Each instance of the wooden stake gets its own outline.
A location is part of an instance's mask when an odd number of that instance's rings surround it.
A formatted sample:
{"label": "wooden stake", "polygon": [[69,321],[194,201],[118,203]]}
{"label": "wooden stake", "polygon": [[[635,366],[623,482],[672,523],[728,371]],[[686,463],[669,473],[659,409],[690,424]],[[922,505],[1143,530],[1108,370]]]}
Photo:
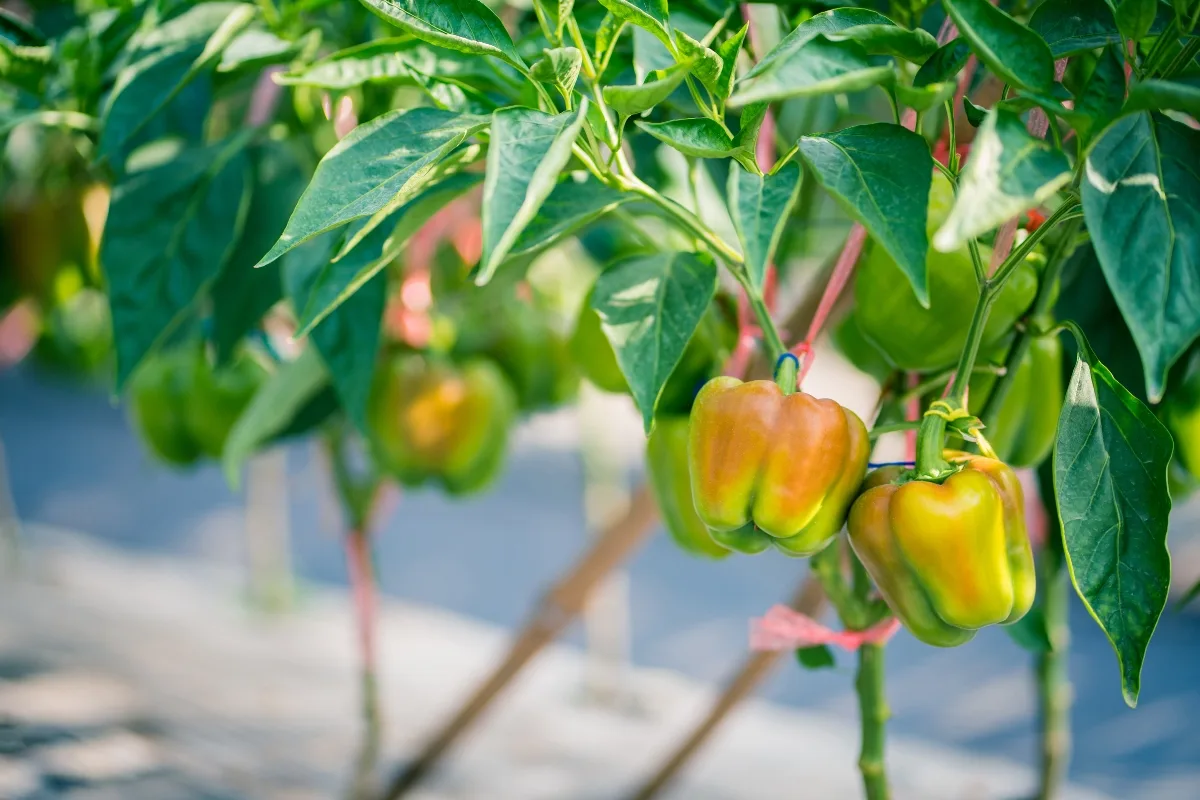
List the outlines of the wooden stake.
{"label": "wooden stake", "polygon": [[[737,705],[754,691],[770,673],[782,654],[778,652],[758,652],[750,655],[705,716],[648,781],[630,796],[630,800],[651,800],[669,784]],[[806,579],[801,583],[789,604],[794,609],[810,616],[816,616],[824,605],[825,597],[820,583],[814,579]]]}
{"label": "wooden stake", "polygon": [[581,610],[592,591],[601,580],[626,559],[651,531],[658,518],[657,506],[648,487],[642,486],[634,494],[627,514],[604,531],[587,552],[562,579],[558,581],[540,601],[531,618],[521,630],[502,661],[427,745],[420,756],[399,772],[382,795],[383,800],[395,800],[420,782],[461,734],[465,732],[540,650],[556,639]]}

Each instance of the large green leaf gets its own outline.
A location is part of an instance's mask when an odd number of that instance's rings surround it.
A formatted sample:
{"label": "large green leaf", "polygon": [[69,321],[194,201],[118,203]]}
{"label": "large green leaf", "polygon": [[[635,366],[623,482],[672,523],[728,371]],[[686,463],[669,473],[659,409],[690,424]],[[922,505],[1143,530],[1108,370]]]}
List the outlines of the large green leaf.
{"label": "large green leaf", "polygon": [[535,216],[525,227],[509,254],[510,259],[525,258],[557,242],[607,213],[632,199],[631,195],[608,187],[590,178],[582,183],[568,178],[557,185],[543,203]]}
{"label": "large green leaf", "polygon": [[667,4],[667,0],[600,0],[600,4],[606,8],[615,18],[632,24],[652,33],[664,43],[668,48],[672,48]]}
{"label": "large green leaf", "polygon": [[[339,259],[327,258],[323,271],[308,283],[303,297],[292,296],[297,314],[297,335],[305,335],[311,331],[400,254],[411,238],[431,217],[453,200],[479,183],[482,176],[475,173],[460,173],[427,189],[420,195],[394,212],[381,224],[368,233],[358,244]],[[329,236],[323,239],[325,244],[340,244],[341,240],[356,235],[360,226],[352,223],[345,237]],[[308,253],[305,258],[311,261],[321,252],[319,248]]]}
{"label": "large green leaf", "polygon": [[236,487],[240,482],[242,466],[247,459],[262,446],[284,433],[329,383],[329,376],[318,352],[312,347],[307,347],[295,361],[282,363],[258,390],[231,430],[225,445],[222,460],[223,469],[230,484]]}
{"label": "large green leaf", "polygon": [[463,52],[498,57],[518,67],[525,66],[501,20],[480,0],[360,0],[368,9],[419,38],[432,44]]}
{"label": "large green leaf", "polygon": [[407,202],[423,188],[437,164],[466,139],[486,127],[488,118],[427,108],[389,112],[356,128],[322,158],[310,184],[293,212],[283,235],[256,266],[264,266],[300,244],[319,234],[364,217],[388,213]]}
{"label": "large green leaf", "polygon": [[[382,317],[386,299],[387,283],[385,274],[378,270],[340,299],[337,305],[307,335],[325,363],[342,406],[353,423],[363,432],[367,433],[367,408],[380,340]],[[286,293],[297,311],[313,305],[328,305],[328,295],[337,285],[355,277],[364,267],[381,257],[389,232],[386,226],[379,226],[339,262],[331,263],[340,232],[332,231],[315,238],[289,255],[284,264],[283,281]],[[346,233],[361,225],[362,221],[351,224]]]}
{"label": "large green leaf", "polygon": [[1140,675],[1148,643],[1166,602],[1170,578],[1170,557],[1165,543],[1171,502],[1167,485],[1167,471],[1172,452],[1171,436],[1150,410],[1127,391],[1083,344],[1061,413],[1053,457],[1056,499],[1071,580],[1088,610],[1112,643],[1119,663],[1123,696],[1130,706],[1136,705],[1140,684]]}
{"label": "large green leaf", "polygon": [[1129,111],[1146,110],[1171,110],[1183,112],[1194,117],[1200,117],[1200,76],[1190,75],[1176,78],[1172,80],[1149,80],[1138,82],[1131,88],[1125,110]]}
{"label": "large green leaf", "polygon": [[[744,80],[750,80],[778,69],[782,65],[792,60],[816,38],[822,36],[831,41],[837,41],[861,39],[865,42],[884,42],[889,48],[895,45],[895,37],[908,38],[908,47],[916,46],[924,50],[926,57],[936,49],[936,41],[925,31],[916,32],[897,26],[892,20],[877,12],[862,8],[836,8],[815,15],[801,23],[773,48],[744,76]],[[865,46],[862,52],[889,52],[889,50],[870,50]],[[895,33],[881,31],[888,27],[897,29]]]}
{"label": "large green leaf", "polygon": [[553,116],[527,108],[506,108],[494,113],[491,128],[482,206],[482,253],[476,282],[480,285],[486,284],[555,186],[561,172],[571,157],[571,150],[584,122],[588,103],[584,97],[576,110]]}
{"label": "large green leaf", "polygon": [[1158,8],[1158,0],[1116,0],[1115,16],[1118,27],[1126,38],[1133,41],[1139,40],[1148,34],[1154,22]]}
{"label": "large green leaf", "polygon": [[418,41],[408,37],[397,37],[372,41],[332,53],[306,67],[294,70],[276,77],[276,82],[285,85],[301,85],[334,90],[344,90],[370,83],[404,83],[413,82],[410,70],[416,56],[414,52],[420,45]]}
{"label": "large green leaf", "polygon": [[[874,65],[860,43],[848,40],[833,41],[818,33],[809,38],[803,46],[771,61],[770,69],[750,72],[738,82],[730,104],[741,105],[756,102],[771,102],[790,98],[859,91],[889,80],[893,74],[891,65]],[[784,47],[782,42],[772,53]]]}
{"label": "large green leaf", "polygon": [[212,287],[212,339],[218,362],[223,363],[232,357],[240,340],[283,295],[278,261],[259,271],[251,267],[284,230],[288,216],[307,184],[309,172],[295,148],[284,142],[268,141],[250,151],[254,174],[249,206],[241,237],[224,268]]}
{"label": "large green leaf", "polygon": [[113,323],[117,366],[116,385],[118,390],[148,352],[170,331],[206,285],[219,274],[239,235],[246,212],[251,168],[241,139],[201,150],[185,152],[168,164],[128,175],[114,186],[99,257],[106,276]]}
{"label": "large green leaf", "polygon": [[737,159],[749,168],[757,171],[754,152],[745,148],[739,148],[732,138],[720,124],[710,118],[686,118],[655,123],[637,122],[637,127],[685,155],[697,158],[721,158],[732,157]]}
{"label": "large green leaf", "polygon": [[688,75],[689,64],[679,64],[661,73],[659,77],[641,84],[631,85],[614,85],[603,87],[603,99],[620,117],[625,118],[649,110],[669,97]]}
{"label": "large green leaf", "polygon": [[760,292],[763,288],[768,265],[772,259],[785,225],[798,197],[801,180],[801,170],[796,163],[787,163],[775,173],[764,176],[735,166],[730,169],[727,194],[729,208],[743,252],[746,266],[751,282]]}
{"label": "large green leaf", "polygon": [[1048,46],[1038,35],[987,0],[944,0],[943,5],[980,60],[995,74],[1011,85],[1044,94],[1050,94],[1054,83],[1054,59]]}
{"label": "large green leaf", "polygon": [[737,60],[749,29],[749,23],[747,23],[732,36],[718,46],[717,52],[722,61],[722,68],[717,80],[715,93],[719,99],[723,100],[728,98],[732,92],[736,75]]}
{"label": "large green leaf", "polygon": [[162,47],[132,64],[119,74],[102,113],[103,127],[98,150],[102,156],[115,157],[126,143],[160,112],[193,80],[202,72],[215,66],[224,51],[240,32],[248,26],[257,12],[252,5],[234,4],[220,25],[203,43],[191,43]]}
{"label": "large green leaf", "polygon": [[1071,123],[1085,146],[1090,140],[1093,133],[1104,129],[1119,113],[1125,101],[1126,87],[1125,65],[1118,49],[1119,45],[1109,45],[1103,49],[1090,76],[1075,101]]}
{"label": "large green leaf", "polygon": [[1054,58],[1059,58],[1121,42],[1121,37],[1115,21],[1112,7],[1104,0],[1047,0],[1036,8],[1029,22],[1029,27],[1047,43]]}
{"label": "large green leaf", "polygon": [[919,301],[925,306],[929,304],[926,267],[927,250],[926,211],[932,179],[933,161],[927,144],[921,136],[898,125],[881,122],[847,128],[833,133],[800,137],[799,152],[822,185],[842,203],[850,213],[893,258],[909,280]]}
{"label": "large green leaf", "polygon": [[986,115],[973,143],[951,213],[934,236],[934,247],[944,252],[956,250],[973,237],[997,227],[1018,214],[1042,204],[1070,180],[1070,165],[1065,155],[1053,145],[1030,134],[1017,113],[994,108]]}
{"label": "large green leaf", "polygon": [[646,431],[650,430],[657,401],[663,387],[678,363],[693,333],[707,310],[716,290],[716,267],[709,259],[689,252],[660,252],[623,261],[611,266],[600,275],[594,287],[592,305],[600,317],[603,329],[612,346],[635,401],[641,411]]}
{"label": "large green leaf", "polygon": [[920,88],[952,81],[965,66],[970,57],[970,44],[960,36],[943,45],[928,58],[913,78],[913,87]]}
{"label": "large green leaf", "polygon": [[1087,158],[1082,194],[1085,217],[1104,274],[1142,356],[1148,396],[1153,403],[1162,399],[1167,371],[1200,332],[1200,180],[1196,167],[1196,155],[1200,150],[1200,133],[1161,115],[1144,112],[1119,119],[1098,138]]}
{"label": "large green leaf", "polygon": [[47,43],[46,36],[36,27],[7,9],[0,7],[0,39],[6,40],[12,44],[20,46],[40,46]]}

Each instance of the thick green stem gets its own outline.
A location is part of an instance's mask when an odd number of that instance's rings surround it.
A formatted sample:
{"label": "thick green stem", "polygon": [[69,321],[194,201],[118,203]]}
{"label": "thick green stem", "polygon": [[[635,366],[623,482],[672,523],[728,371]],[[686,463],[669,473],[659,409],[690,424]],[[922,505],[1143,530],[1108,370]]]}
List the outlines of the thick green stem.
{"label": "thick green stem", "polygon": [[735,249],[713,232],[706,224],[690,211],[678,203],[662,195],[632,174],[618,179],[618,188],[635,193],[657,206],[683,228],[704,242],[718,257],[732,265],[741,266],[744,262],[743,256]]}
{"label": "thick green stem", "polygon": [[1069,581],[1060,556],[1053,548],[1047,548],[1042,563],[1043,614],[1051,649],[1038,655],[1037,671],[1040,719],[1041,756],[1038,800],[1051,800],[1057,796],[1066,774],[1071,750],[1070,715],[1072,692],[1068,671],[1069,630],[1068,617]]}
{"label": "thick green stem", "polygon": [[733,272],[745,290],[749,304],[763,333],[764,340],[767,346],[769,355],[773,362],[777,361],[788,349],[782,340],[761,293],[753,288],[743,270],[739,268]]}
{"label": "thick green stem", "polygon": [[856,688],[859,699],[861,722],[861,748],[859,764],[867,800],[888,800],[889,788],[885,769],[884,754],[886,723],[890,715],[885,696],[884,646],[880,644],[866,644],[859,649]]}

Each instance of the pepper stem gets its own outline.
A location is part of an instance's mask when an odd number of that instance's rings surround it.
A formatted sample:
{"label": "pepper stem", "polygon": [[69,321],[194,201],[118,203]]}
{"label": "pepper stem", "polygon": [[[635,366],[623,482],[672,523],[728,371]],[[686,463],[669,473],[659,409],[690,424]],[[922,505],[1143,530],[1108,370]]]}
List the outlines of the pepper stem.
{"label": "pepper stem", "polygon": [[884,648],[882,644],[865,644],[859,649],[856,688],[859,699],[861,722],[861,750],[859,764],[867,800],[888,800],[890,795],[884,760],[886,723],[890,715],[885,696]]}

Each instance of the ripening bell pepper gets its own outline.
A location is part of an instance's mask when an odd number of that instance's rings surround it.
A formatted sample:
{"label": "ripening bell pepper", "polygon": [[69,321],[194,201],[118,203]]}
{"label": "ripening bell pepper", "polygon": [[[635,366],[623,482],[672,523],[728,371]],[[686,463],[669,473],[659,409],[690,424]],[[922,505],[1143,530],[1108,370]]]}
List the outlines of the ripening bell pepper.
{"label": "ripening bell pepper", "polygon": [[689,466],[695,510],[718,543],[742,552],[762,552],[769,544],[790,555],[810,555],[823,549],[834,538],[844,523],[846,512],[865,475],[869,446],[867,430],[857,415],[832,400],[820,400],[801,392],[785,396],[774,382],[758,380],[744,383],[732,377],[717,377],[707,383],[697,397],[691,413],[689,440]]}
{"label": "ripening bell pepper", "polygon": [[1016,472],[999,460],[948,450],[945,458],[961,468],[940,483],[905,478],[910,474],[897,467],[884,467],[868,476],[864,491],[851,508],[848,525],[850,543],[893,612],[918,639],[931,645],[949,647],[971,640],[976,630],[988,625],[1016,622],[1031,608],[1035,592],[1034,561],[1024,522],[1024,500]]}
{"label": "ripening bell pepper", "polygon": [[129,410],[131,423],[148,450],[159,461],[178,467],[191,466],[201,459],[201,448],[188,426],[186,409],[194,375],[194,355],[188,348],[174,348],[150,354],[134,372],[129,383]]}
{"label": "ripening bell pepper", "polygon": [[[926,372],[953,367],[964,347],[979,292],[974,268],[966,246],[948,254],[929,248],[926,261],[930,308],[922,307],[900,267],[883,248],[872,242],[857,268],[855,291],[855,317],[862,335],[897,369]],[[1031,254],[1012,274],[993,303],[984,331],[983,346],[989,347],[1006,334],[1031,305],[1037,292],[1039,255]],[[930,198],[927,232],[931,238],[949,214],[954,194],[946,178],[935,172]],[[980,245],[980,256],[987,266],[992,250]]]}
{"label": "ripening bell pepper", "polygon": [[730,554],[730,550],[714,541],[695,510],[688,468],[688,452],[689,420],[687,416],[673,416],[658,417],[647,444],[647,474],[666,529],[678,546],[689,554],[715,559],[724,558]]}
{"label": "ripening bell pepper", "polygon": [[[1063,349],[1059,337],[1051,335],[1035,338],[1017,368],[1007,394],[985,432],[988,440],[999,459],[1013,467],[1032,467],[1038,465],[1050,454],[1056,436],[1058,419],[1064,397],[1063,374]],[[977,373],[970,381],[970,400],[973,409],[983,409],[998,376],[988,373]]]}
{"label": "ripening bell pepper", "polygon": [[465,494],[484,488],[496,474],[506,449],[508,433],[516,411],[515,393],[495,363],[482,359],[473,359],[460,366],[433,362],[411,353],[392,358],[379,369],[367,414],[377,461],[405,485],[415,486],[432,480],[452,494]]}

